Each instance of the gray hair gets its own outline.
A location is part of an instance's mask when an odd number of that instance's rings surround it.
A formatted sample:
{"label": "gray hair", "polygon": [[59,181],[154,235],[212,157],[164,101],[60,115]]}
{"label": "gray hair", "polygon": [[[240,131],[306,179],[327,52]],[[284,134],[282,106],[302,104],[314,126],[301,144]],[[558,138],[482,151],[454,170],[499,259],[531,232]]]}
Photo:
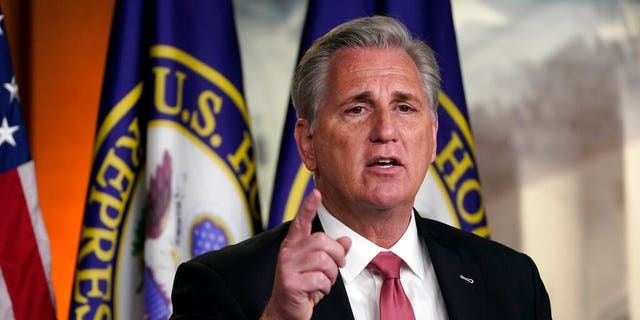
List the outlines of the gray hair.
{"label": "gray hair", "polygon": [[424,42],[412,36],[403,24],[396,19],[384,16],[374,16],[354,19],[338,26],[317,40],[313,44],[306,52],[295,69],[291,90],[292,102],[299,118],[308,120],[314,130],[316,123],[316,117],[326,89],[326,79],[329,60],[333,53],[340,49],[347,48],[399,48],[408,53],[417,66],[432,114],[433,122],[437,119],[438,96],[440,89],[441,80],[438,66],[432,49]]}

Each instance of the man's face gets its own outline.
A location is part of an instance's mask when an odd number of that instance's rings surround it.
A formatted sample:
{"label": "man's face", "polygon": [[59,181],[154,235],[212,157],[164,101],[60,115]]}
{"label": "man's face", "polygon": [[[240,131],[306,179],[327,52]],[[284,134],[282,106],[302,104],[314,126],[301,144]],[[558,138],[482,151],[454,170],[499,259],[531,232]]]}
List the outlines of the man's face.
{"label": "man's face", "polygon": [[435,137],[438,125],[432,121],[430,110],[416,66],[408,54],[398,49],[361,48],[357,49],[342,49],[334,53],[329,62],[326,91],[317,116],[316,129],[311,133],[309,122],[299,119],[295,133],[301,155],[307,168],[314,172],[316,185],[323,195],[323,202],[331,211],[352,212],[356,210],[385,210],[411,207],[430,163],[435,159],[436,152]]}

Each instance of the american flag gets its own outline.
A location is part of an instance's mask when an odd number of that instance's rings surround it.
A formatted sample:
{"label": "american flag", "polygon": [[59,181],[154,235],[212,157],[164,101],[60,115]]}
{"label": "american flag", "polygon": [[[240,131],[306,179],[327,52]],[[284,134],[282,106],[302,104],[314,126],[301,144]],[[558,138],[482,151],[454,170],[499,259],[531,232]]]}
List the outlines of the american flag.
{"label": "american flag", "polygon": [[34,167],[29,150],[26,128],[21,115],[18,88],[12,68],[3,16],[0,9],[0,320],[11,319],[56,319],[53,289],[51,282],[51,260],[48,237],[39,207]]}

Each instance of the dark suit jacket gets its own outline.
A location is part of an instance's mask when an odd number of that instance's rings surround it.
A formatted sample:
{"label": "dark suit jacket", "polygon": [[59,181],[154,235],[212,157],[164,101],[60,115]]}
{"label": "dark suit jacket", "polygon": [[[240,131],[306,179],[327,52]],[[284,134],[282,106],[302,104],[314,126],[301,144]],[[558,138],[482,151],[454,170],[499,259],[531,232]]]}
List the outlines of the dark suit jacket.
{"label": "dark suit jacket", "polygon": [[[551,319],[549,299],[534,262],[527,256],[500,244],[459,230],[433,220],[422,218],[416,215],[417,227],[420,237],[424,239],[431,257],[449,319]],[[174,313],[171,319],[258,319],[270,298],[279,247],[288,231],[289,223],[285,223],[277,228],[260,234],[244,242],[202,255],[180,265],[176,274],[172,295]],[[314,308],[312,319],[354,319],[342,280],[340,276],[330,291]],[[314,232],[323,230],[317,217],[313,226]]]}

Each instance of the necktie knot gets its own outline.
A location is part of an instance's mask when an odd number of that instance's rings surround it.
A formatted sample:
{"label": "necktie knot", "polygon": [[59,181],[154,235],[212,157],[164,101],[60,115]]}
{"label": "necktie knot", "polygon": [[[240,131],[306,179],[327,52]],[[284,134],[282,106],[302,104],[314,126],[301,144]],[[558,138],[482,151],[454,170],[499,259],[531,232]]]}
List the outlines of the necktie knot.
{"label": "necktie knot", "polygon": [[377,271],[381,275],[383,279],[399,279],[399,274],[400,266],[402,262],[402,259],[392,252],[388,251],[381,252],[369,263],[370,267]]}

